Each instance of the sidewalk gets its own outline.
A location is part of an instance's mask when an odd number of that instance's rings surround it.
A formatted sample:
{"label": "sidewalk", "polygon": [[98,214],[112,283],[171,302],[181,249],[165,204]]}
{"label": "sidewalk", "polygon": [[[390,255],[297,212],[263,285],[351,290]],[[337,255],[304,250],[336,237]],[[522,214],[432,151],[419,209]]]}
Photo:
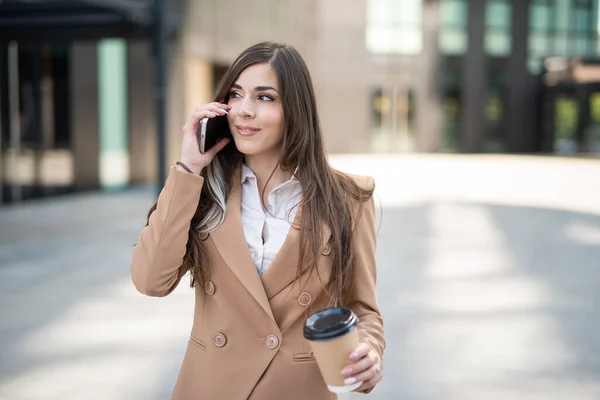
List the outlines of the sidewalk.
{"label": "sidewalk", "polygon": [[[407,156],[332,156],[333,165],[355,173],[375,176],[381,219],[378,253],[379,293],[388,344],[385,362],[385,379],[368,399],[437,400],[505,399],[534,400],[596,400],[600,398],[600,189],[600,161],[534,157],[415,155]],[[118,194],[87,194],[30,203],[0,209],[0,400],[169,399],[181,362],[192,320],[193,294],[184,282],[167,298],[155,299],[139,295],[130,283],[129,270],[131,251],[153,200],[151,191],[134,190]],[[341,399],[362,399],[367,397],[352,394]]]}

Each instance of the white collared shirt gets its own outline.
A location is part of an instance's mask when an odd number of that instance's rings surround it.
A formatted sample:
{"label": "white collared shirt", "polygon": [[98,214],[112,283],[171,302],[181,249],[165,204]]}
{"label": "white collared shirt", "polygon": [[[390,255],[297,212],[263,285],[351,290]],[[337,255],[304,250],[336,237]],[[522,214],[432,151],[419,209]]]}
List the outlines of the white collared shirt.
{"label": "white collared shirt", "polygon": [[262,204],[255,174],[244,164],[242,164],[241,180],[242,186],[241,209],[241,215],[244,232],[250,253],[260,276],[268,269],[285,240],[296,214],[297,209],[302,197],[301,184],[295,176],[272,190],[268,196],[267,208],[269,212],[264,211]]}

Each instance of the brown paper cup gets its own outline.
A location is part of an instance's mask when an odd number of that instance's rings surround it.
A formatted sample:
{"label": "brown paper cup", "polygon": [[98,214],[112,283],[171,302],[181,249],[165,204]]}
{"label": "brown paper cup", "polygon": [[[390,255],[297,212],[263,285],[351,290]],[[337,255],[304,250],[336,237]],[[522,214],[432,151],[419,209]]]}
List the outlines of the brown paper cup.
{"label": "brown paper cup", "polygon": [[357,382],[351,385],[344,385],[344,377],[341,373],[342,369],[353,363],[349,358],[350,353],[355,350],[359,343],[357,330],[358,318],[351,310],[343,308],[329,308],[314,314],[307,319],[304,328],[304,336],[309,342],[324,380],[329,390],[335,393],[343,393],[353,391],[363,383]]}

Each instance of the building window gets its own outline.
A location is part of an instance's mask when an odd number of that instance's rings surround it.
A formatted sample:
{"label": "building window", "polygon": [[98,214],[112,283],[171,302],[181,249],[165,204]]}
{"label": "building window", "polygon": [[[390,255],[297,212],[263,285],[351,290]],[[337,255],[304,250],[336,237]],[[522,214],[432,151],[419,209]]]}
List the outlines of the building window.
{"label": "building window", "polygon": [[461,55],[466,53],[468,45],[467,32],[467,5],[465,0],[440,0],[440,21],[439,44],[439,48],[442,53],[448,55]]}
{"label": "building window", "polygon": [[368,50],[374,53],[393,53],[411,55],[416,55],[421,53],[423,44],[422,23],[422,0],[368,0],[367,5],[366,45]]}
{"label": "building window", "polygon": [[540,73],[543,58],[551,56],[574,57],[594,57],[598,55],[598,2],[594,0],[533,0],[530,6],[529,61],[531,73]]}
{"label": "building window", "polygon": [[573,13],[571,17],[570,41],[569,46],[572,55],[584,57],[594,56],[599,55],[596,48],[598,35],[597,24],[597,12],[594,6],[597,1],[583,0],[574,0],[573,9]]}
{"label": "building window", "polygon": [[508,86],[506,80],[506,69],[499,67],[490,69],[489,74],[487,99],[484,110],[486,125],[485,139],[483,144],[484,152],[499,153],[506,151],[506,143],[505,139],[506,125],[505,111],[506,97]]}
{"label": "building window", "polygon": [[512,7],[508,0],[489,0],[486,4],[485,16],[486,22],[486,31],[484,44],[486,52],[490,55],[495,56],[500,56],[504,57],[509,55],[511,50],[511,19]]}
{"label": "building window", "polygon": [[460,123],[461,101],[461,78],[460,68],[455,65],[445,65],[441,72],[440,79],[442,99],[443,123],[443,140],[440,152],[452,153],[460,151]]}
{"label": "building window", "polygon": [[577,151],[577,130],[579,110],[580,103],[570,95],[561,95],[556,101],[554,105],[555,109],[555,124],[556,128],[555,145],[555,151],[558,153],[573,153]]}
{"label": "building window", "polygon": [[411,88],[396,86],[391,86],[387,87],[378,87],[373,90],[371,99],[372,103],[371,150],[375,152],[409,152],[414,150],[414,109],[415,105],[413,92]]}
{"label": "building window", "polygon": [[537,2],[532,3],[530,11],[530,19],[529,23],[530,27],[529,48],[530,54],[536,57],[541,57],[552,52],[551,47],[551,30],[553,29],[554,9],[548,2],[537,1]]}

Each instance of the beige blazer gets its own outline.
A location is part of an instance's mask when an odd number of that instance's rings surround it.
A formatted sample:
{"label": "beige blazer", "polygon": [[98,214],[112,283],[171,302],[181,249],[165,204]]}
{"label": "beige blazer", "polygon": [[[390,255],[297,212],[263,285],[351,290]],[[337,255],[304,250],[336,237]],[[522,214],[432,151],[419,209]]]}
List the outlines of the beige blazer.
{"label": "beige blazer", "polygon": [[[237,179],[227,203],[225,222],[207,237],[205,243],[211,265],[211,277],[204,287],[195,287],[195,309],[192,331],[172,399],[179,400],[206,399],[210,400],[267,399],[305,400],[336,399],[335,395],[328,391],[301,330],[308,315],[325,307],[323,285],[315,273],[303,287],[294,281],[299,251],[299,230],[291,228],[277,257],[262,278],[258,274],[248,250],[241,221],[241,185]],[[196,210],[203,183],[202,177],[172,169],[159,197],[157,209],[151,216],[148,226],[143,229],[134,251],[131,267],[132,280],[138,291],[149,296],[165,296],[172,292],[186,272],[181,266],[186,247],[191,219]],[[376,273],[375,255],[376,237],[374,222],[374,203],[372,199],[364,204],[356,238],[357,274],[350,307],[361,319],[358,327],[361,340],[367,342],[382,356],[385,347],[382,324],[375,291]],[[331,262],[328,239],[331,232],[327,229],[318,266],[323,283],[328,281]],[[371,178],[355,177],[362,187],[373,185]],[[301,212],[299,208],[294,225],[299,224]]]}

